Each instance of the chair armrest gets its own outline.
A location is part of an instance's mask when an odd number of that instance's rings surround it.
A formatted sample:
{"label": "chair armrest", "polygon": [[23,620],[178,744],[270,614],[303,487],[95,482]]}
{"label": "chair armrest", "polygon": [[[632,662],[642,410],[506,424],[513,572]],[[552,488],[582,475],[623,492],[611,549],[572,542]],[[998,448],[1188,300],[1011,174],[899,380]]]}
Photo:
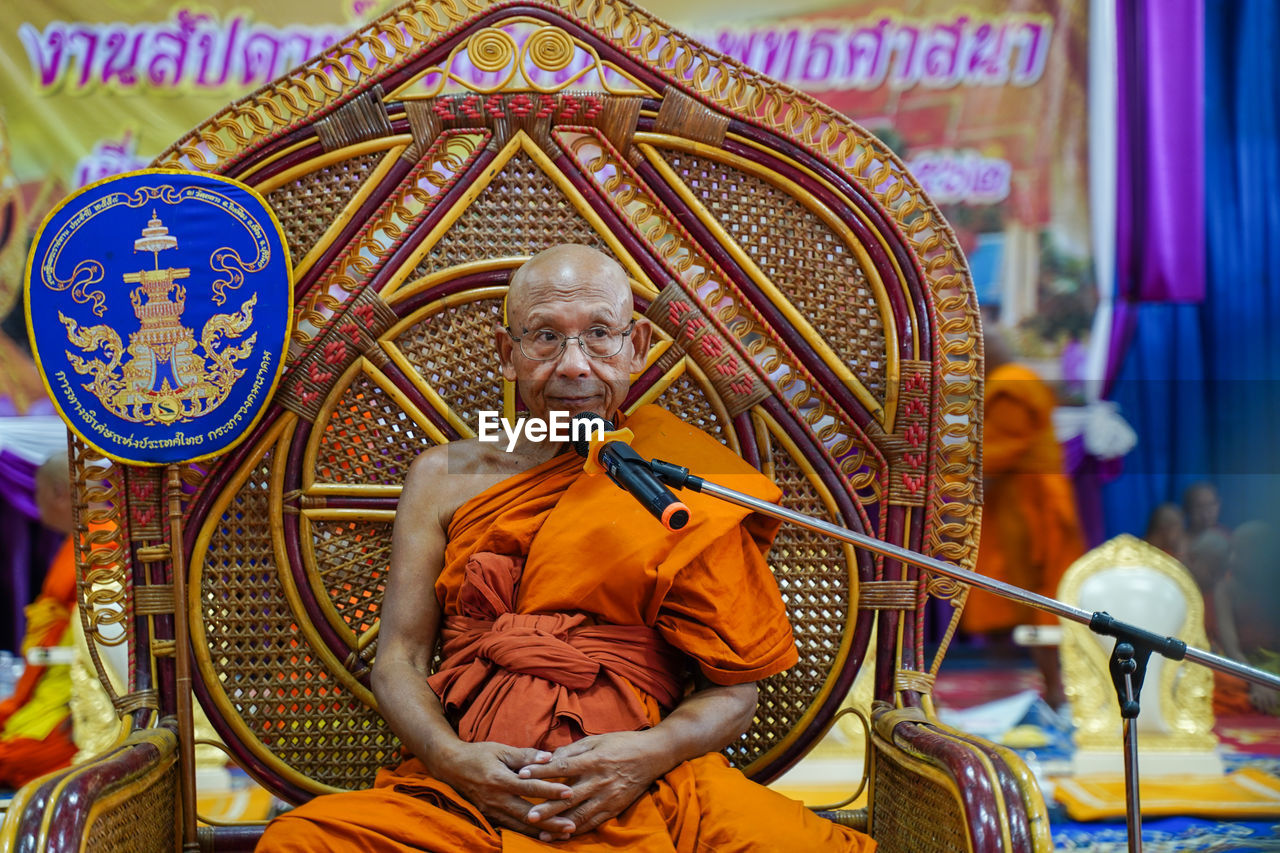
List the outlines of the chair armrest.
{"label": "chair armrest", "polygon": [[947,851],[958,850],[973,853],[1022,853],[1026,851],[1053,851],[1045,804],[1034,779],[1018,756],[1010,750],[957,731],[928,718],[923,711],[914,708],[896,709],[881,705],[873,714],[870,810],[870,831],[884,853]]}
{"label": "chair armrest", "polygon": [[176,735],[166,728],[136,730],[120,744],[86,762],[33,780],[15,795],[0,833],[0,847],[19,853],[64,853],[91,853],[122,850],[173,853],[178,836],[179,782]]}

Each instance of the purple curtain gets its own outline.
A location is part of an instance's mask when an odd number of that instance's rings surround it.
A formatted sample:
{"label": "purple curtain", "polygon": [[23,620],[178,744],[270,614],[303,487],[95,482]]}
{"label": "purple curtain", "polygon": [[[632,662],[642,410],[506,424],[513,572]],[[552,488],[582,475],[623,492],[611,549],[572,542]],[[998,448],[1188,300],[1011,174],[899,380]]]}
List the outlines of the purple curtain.
{"label": "purple curtain", "polygon": [[36,463],[29,461],[9,450],[0,451],[0,541],[4,542],[0,564],[3,568],[3,602],[0,606],[0,647],[15,651],[19,650],[25,630],[24,608],[38,592],[51,559],[61,540],[60,535],[42,525],[34,499]]}
{"label": "purple curtain", "polygon": [[1134,0],[1117,4],[1118,75],[1118,159],[1116,297],[1106,377],[1108,391],[1118,372],[1137,320],[1137,302],[1203,302],[1206,288],[1206,251],[1204,151],[1204,0]]}

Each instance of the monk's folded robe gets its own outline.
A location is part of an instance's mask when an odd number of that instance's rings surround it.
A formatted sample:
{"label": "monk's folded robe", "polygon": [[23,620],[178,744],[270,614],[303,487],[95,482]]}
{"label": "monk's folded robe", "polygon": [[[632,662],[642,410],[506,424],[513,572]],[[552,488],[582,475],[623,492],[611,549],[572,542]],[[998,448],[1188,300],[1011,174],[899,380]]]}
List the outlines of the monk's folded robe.
{"label": "monk's folded robe", "polygon": [[[763,555],[777,530],[777,522],[705,495],[682,493],[692,519],[682,531],[667,531],[603,475],[585,476],[580,457],[566,454],[491,487],[461,506],[450,523],[443,567],[435,587],[443,612],[444,661],[429,681],[463,739],[551,749],[590,734],[647,728],[679,702],[693,666],[715,684],[752,682],[790,667],[798,659],[784,607]],[[715,752],[683,763],[662,778],[616,819],[568,841],[546,843],[494,826],[451,787],[432,777],[416,757],[378,775],[373,790],[322,796],[272,822],[258,850],[512,851],[554,849],[580,851],[872,850],[872,840],[815,816],[800,804],[753,783]],[[657,407],[646,406],[627,419],[638,453],[684,465],[725,485],[771,501],[780,495],[776,487],[726,448]]]}

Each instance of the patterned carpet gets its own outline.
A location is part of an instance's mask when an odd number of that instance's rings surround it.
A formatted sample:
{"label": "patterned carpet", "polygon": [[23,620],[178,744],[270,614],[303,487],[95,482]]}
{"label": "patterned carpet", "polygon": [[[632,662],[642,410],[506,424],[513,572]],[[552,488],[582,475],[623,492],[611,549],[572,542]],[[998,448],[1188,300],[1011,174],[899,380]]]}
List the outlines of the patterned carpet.
{"label": "patterned carpet", "polygon": [[[1143,848],[1146,853],[1213,853],[1280,852],[1280,812],[1271,820],[1223,821],[1186,817],[1148,818],[1143,821]],[[1042,683],[1039,674],[1024,661],[1012,661],[997,669],[978,661],[965,659],[963,655],[949,655],[934,689],[939,710],[969,709],[1029,690],[1040,690]],[[1280,720],[1262,715],[1220,718],[1215,730],[1221,740],[1221,753],[1228,772],[1248,767],[1280,775]],[[1050,816],[1055,850],[1077,853],[1125,853],[1128,849],[1125,821],[1072,822],[1060,805],[1050,802]],[[1044,732],[1042,744],[1033,749],[1018,749],[1034,770],[1051,784],[1056,773],[1063,772],[1070,757],[1070,729],[1039,701],[1029,711],[1025,723]]]}

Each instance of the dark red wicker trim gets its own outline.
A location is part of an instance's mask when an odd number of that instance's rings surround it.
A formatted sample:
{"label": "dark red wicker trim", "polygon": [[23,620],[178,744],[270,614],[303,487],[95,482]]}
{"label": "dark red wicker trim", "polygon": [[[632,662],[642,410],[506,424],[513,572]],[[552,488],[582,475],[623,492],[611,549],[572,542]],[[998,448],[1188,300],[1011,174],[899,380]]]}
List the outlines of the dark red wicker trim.
{"label": "dark red wicker trim", "polygon": [[[52,851],[79,850],[88,826],[88,818],[95,803],[115,788],[148,770],[153,765],[166,758],[160,748],[150,742],[128,742],[103,756],[92,760],[88,764],[73,767],[60,776],[59,780],[70,779],[49,806],[49,833],[45,849]],[[177,743],[172,731],[164,729],[173,740],[169,750],[176,760]],[[24,849],[20,842],[18,849]]]}
{"label": "dark red wicker trim", "polygon": [[956,784],[964,810],[973,853],[1003,853],[1000,818],[996,791],[980,759],[968,748],[936,733],[929,725],[906,720],[893,729],[894,739],[911,752],[922,756],[947,774]]}
{"label": "dark red wicker trim", "polygon": [[741,413],[733,419],[733,428],[738,438],[744,460],[757,469],[761,469],[762,465],[755,433],[755,429],[749,410]]}

